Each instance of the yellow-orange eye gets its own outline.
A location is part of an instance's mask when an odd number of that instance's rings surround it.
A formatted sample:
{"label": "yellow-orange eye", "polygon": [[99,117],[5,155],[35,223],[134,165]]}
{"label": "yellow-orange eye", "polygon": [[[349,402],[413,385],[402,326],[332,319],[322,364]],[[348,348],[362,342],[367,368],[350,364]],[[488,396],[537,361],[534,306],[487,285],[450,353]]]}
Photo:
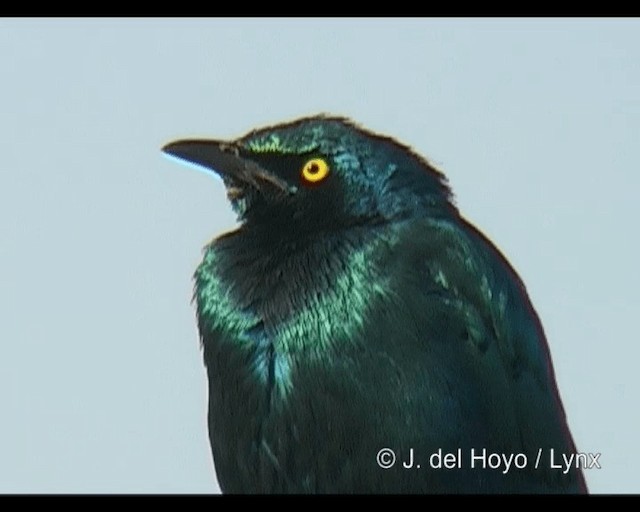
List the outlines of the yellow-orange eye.
{"label": "yellow-orange eye", "polygon": [[301,176],[304,181],[310,184],[316,184],[322,181],[329,175],[330,170],[326,160],[319,158],[313,158],[305,163],[301,170]]}

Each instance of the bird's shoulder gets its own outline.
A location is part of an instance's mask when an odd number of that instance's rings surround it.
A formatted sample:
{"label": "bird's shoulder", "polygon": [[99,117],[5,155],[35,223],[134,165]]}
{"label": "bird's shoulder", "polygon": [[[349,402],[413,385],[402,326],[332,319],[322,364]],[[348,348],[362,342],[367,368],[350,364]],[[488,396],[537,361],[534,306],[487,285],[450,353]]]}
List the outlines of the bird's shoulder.
{"label": "bird's shoulder", "polygon": [[466,332],[457,333],[470,342],[482,355],[492,343],[500,354],[502,363],[509,366],[514,378],[526,369],[539,380],[545,380],[544,374],[548,373],[548,349],[541,323],[520,277],[499,249],[475,227],[459,217],[454,219],[446,218],[417,219],[397,226],[382,265],[399,300],[419,297],[422,311],[416,312],[427,318],[433,325],[437,325],[436,314],[430,314],[429,310],[456,316]]}

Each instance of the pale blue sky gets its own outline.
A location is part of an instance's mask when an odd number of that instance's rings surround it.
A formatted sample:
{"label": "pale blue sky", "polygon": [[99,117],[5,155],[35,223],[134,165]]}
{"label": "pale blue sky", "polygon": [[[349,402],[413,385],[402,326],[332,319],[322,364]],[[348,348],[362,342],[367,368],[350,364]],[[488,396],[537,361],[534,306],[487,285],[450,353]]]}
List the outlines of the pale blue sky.
{"label": "pale blue sky", "polygon": [[636,322],[640,309],[638,213],[640,126],[640,20],[630,20],[171,20],[0,19],[0,153],[3,159],[0,182],[0,492],[218,492],[206,434],[206,384],[191,303],[191,277],[206,242],[235,224],[220,182],[163,158],[159,147],[175,138],[188,136],[235,137],[252,128],[318,112],[347,115],[371,129],[395,136],[427,157],[448,175],[461,211],[499,246],[522,276],[545,326],[569,422],[579,450],[601,453],[602,469],[585,473],[592,492],[639,492],[637,463],[640,459],[637,361],[640,353]]}

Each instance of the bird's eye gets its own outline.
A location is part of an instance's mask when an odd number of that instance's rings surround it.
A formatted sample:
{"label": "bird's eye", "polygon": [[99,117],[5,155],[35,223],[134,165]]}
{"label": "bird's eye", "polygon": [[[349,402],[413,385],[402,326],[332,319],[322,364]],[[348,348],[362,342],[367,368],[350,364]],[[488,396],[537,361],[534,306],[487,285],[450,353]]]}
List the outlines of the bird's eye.
{"label": "bird's eye", "polygon": [[303,180],[309,184],[316,184],[322,181],[329,175],[330,170],[326,160],[319,158],[313,158],[305,163],[301,170],[301,176]]}

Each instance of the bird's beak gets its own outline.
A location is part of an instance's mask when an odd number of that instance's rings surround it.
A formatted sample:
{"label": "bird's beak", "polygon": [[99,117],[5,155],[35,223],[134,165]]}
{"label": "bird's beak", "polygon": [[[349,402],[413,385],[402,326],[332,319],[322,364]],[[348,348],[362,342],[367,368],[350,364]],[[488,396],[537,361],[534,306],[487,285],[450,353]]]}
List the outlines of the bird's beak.
{"label": "bird's beak", "polygon": [[207,169],[216,173],[222,177],[231,199],[244,193],[244,188],[250,186],[261,192],[266,188],[273,189],[279,192],[290,193],[295,192],[295,188],[265,169],[249,158],[245,151],[237,143],[221,141],[191,139],[171,142],[162,148],[163,152],[174,157]]}

